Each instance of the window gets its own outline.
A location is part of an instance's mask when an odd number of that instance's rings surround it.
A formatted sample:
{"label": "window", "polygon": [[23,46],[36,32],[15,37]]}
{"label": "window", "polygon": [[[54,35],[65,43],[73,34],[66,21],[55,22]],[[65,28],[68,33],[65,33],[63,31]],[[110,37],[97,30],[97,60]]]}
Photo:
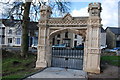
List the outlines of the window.
{"label": "window", "polygon": [[37,46],[38,44],[38,37],[34,37],[34,45]]}
{"label": "window", "polygon": [[68,32],[65,33],[65,38],[68,38]]}
{"label": "window", "polygon": [[2,28],[2,35],[5,35],[5,28]]}
{"label": "window", "polygon": [[12,43],[12,38],[8,38],[8,43]]}
{"label": "window", "polygon": [[57,44],[60,44],[60,40],[57,40]]}
{"label": "window", "polygon": [[5,42],[5,38],[3,36],[2,39],[1,44],[4,44]]}
{"label": "window", "polygon": [[71,40],[69,39],[65,39],[64,38],[63,43],[66,44],[66,47],[70,47]]}
{"label": "window", "polygon": [[77,39],[77,35],[75,35],[75,39]]}
{"label": "window", "polygon": [[57,38],[60,38],[60,34],[59,35],[58,33]]}
{"label": "window", "polygon": [[16,38],[16,44],[20,44],[20,38]]}
{"label": "window", "polygon": [[77,46],[77,41],[74,41],[74,47]]}
{"label": "window", "polygon": [[12,30],[10,29],[8,33],[8,34],[12,34]]}
{"label": "window", "polygon": [[2,39],[0,35],[0,44],[2,44]]}
{"label": "window", "polygon": [[0,29],[0,35],[5,35],[5,29],[6,28],[2,27]]}
{"label": "window", "polygon": [[38,31],[37,31],[33,33],[36,35],[34,36],[38,36]]}
{"label": "window", "polygon": [[53,38],[52,46],[53,45],[55,45],[55,38]]}
{"label": "window", "polygon": [[0,27],[0,35],[2,35],[2,29]]}
{"label": "window", "polygon": [[21,35],[21,31],[17,31],[16,34],[17,35]]}

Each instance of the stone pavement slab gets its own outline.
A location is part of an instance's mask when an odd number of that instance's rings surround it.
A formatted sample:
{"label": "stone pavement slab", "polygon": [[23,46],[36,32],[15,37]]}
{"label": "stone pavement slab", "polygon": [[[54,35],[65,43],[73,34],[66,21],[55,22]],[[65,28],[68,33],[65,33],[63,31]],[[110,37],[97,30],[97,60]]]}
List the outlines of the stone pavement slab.
{"label": "stone pavement slab", "polygon": [[28,77],[27,79],[34,78],[85,78],[83,79],[87,80],[87,73],[82,70],[68,69],[62,68],[50,67],[48,68],[47,68],[40,72]]}

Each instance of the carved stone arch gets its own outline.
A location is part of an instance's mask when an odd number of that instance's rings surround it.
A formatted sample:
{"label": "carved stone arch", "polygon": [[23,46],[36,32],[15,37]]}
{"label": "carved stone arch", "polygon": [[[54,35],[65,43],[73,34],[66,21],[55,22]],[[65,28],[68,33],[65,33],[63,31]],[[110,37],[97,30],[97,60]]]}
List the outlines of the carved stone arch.
{"label": "carved stone arch", "polygon": [[69,14],[68,14],[62,18],[54,18],[50,17],[51,13],[52,12],[47,10],[49,9],[46,7],[45,9],[41,9],[41,16],[44,11],[46,11],[46,17],[41,17],[39,21],[38,27],[39,27],[38,47],[38,51],[36,64],[36,68],[42,67],[46,67],[51,66],[51,46],[50,41],[51,43],[51,38],[56,35],[67,31],[68,32],[74,33],[78,35],[80,35],[84,37],[84,44],[85,46],[84,51],[83,70],[87,72],[96,73],[100,73],[100,55],[101,51],[100,46],[100,38],[101,20],[100,15],[93,15],[92,14],[92,10],[96,10],[97,9],[99,13],[100,14],[101,10],[101,4],[99,3],[94,3],[96,4],[91,3],[90,5],[89,3],[88,13],[89,11],[89,16],[87,17],[73,17]]}
{"label": "carved stone arch", "polygon": [[77,35],[79,35],[83,37],[84,40],[86,36],[86,30],[82,29],[84,30],[80,30],[68,28],[63,28],[65,29],[54,30],[56,31],[51,32],[49,36],[48,35],[49,38],[47,39],[50,39],[54,37],[55,35],[67,32],[73,33]]}

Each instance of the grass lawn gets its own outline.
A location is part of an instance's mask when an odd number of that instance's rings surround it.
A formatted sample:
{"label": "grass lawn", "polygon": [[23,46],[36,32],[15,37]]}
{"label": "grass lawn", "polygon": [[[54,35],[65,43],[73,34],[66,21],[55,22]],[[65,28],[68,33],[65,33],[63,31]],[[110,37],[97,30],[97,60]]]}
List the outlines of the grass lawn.
{"label": "grass lawn", "polygon": [[111,65],[118,66],[120,67],[120,56],[101,56],[101,62],[105,62]]}
{"label": "grass lawn", "polygon": [[118,72],[120,65],[120,56],[110,55],[109,54],[109,53],[103,56],[102,54],[101,59],[101,73],[100,74],[96,74],[88,73],[88,80],[120,80],[119,77],[119,73]]}
{"label": "grass lawn", "polygon": [[6,51],[3,50],[2,53],[2,80],[14,80],[22,78],[29,74],[30,74],[37,71],[38,70],[33,69],[35,68],[36,55],[32,54],[30,54],[29,53],[28,58],[24,59],[25,58],[20,57],[19,53],[13,53]]}

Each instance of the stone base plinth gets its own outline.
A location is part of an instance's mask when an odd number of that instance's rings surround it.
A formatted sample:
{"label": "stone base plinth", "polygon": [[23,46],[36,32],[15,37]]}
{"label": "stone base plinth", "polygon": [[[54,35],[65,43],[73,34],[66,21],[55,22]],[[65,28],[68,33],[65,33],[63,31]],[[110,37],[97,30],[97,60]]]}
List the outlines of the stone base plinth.
{"label": "stone base plinth", "polygon": [[93,73],[100,74],[100,69],[86,69],[83,71]]}
{"label": "stone base plinth", "polygon": [[36,61],[36,68],[43,68],[47,67],[47,65],[46,61],[42,62],[40,61]]}

